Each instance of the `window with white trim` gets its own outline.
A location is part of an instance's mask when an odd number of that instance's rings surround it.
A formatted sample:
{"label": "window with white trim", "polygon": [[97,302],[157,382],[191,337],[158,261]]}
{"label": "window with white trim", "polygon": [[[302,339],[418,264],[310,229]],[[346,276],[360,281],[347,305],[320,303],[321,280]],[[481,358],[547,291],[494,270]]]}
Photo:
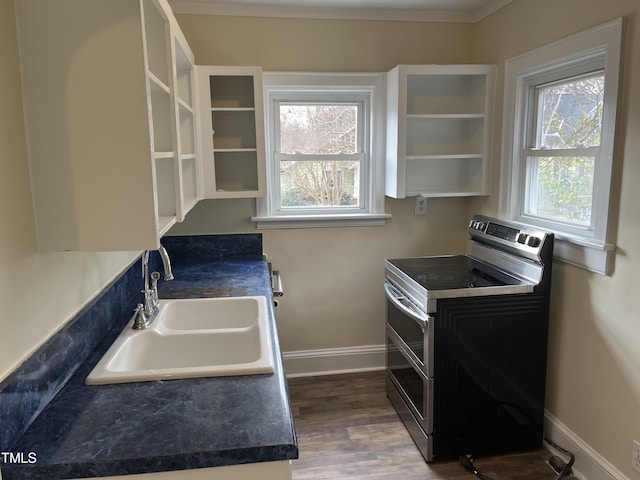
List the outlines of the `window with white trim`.
{"label": "window with white trim", "polygon": [[621,61],[620,57],[624,23],[623,18],[575,35],[506,61],[502,177],[500,203],[500,214],[511,220],[555,232],[555,257],[599,273],[608,274],[612,271],[614,244],[611,224],[612,196],[616,116]]}
{"label": "window with white trim", "polygon": [[300,228],[323,226],[381,225],[390,216],[384,213],[383,157],[384,117],[384,78],[382,74],[357,74],[265,73],[263,79],[266,99],[267,175],[268,197],[257,199],[257,215],[252,220],[258,223],[258,228]]}

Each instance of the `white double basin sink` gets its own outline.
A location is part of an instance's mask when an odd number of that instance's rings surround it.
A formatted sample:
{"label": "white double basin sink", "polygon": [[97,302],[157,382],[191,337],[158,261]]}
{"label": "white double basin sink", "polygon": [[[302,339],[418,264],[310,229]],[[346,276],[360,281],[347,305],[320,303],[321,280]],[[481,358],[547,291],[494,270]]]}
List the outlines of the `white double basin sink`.
{"label": "white double basin sink", "polygon": [[274,369],[267,304],[267,299],[263,296],[246,297],[200,298],[194,299],[160,300],[158,315],[146,329],[134,330],[130,321],[86,379],[85,384],[91,385],[188,378],[260,374],[273,373]]}

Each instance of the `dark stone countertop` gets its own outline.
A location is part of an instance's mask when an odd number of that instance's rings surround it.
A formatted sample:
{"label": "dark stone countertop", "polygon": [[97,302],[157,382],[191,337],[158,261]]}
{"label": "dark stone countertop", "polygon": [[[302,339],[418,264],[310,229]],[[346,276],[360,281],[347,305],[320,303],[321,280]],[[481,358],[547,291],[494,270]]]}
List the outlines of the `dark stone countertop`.
{"label": "dark stone countertop", "polygon": [[[145,382],[92,386],[85,386],[84,379],[124,327],[123,323],[114,326],[99,346],[29,428],[12,450],[16,452],[37,452],[37,463],[2,468],[3,479],[64,479],[122,475],[296,459],[298,453],[272,302],[269,302],[275,362],[275,374]],[[271,286],[267,264],[263,261],[210,261],[173,268],[176,280],[161,285],[160,298],[173,298],[263,295],[271,298]]]}

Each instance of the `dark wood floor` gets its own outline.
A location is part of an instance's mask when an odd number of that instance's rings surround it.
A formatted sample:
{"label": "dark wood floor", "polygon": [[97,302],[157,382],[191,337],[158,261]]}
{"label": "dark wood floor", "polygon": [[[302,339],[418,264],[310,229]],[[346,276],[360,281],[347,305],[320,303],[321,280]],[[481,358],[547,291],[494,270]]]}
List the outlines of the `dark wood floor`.
{"label": "dark wood floor", "polygon": [[[293,480],[343,479],[382,480],[472,480],[476,479],[456,462],[426,464],[384,393],[384,372],[366,373],[289,379],[289,386],[294,419],[299,443],[300,459],[293,461]],[[552,455],[545,449],[534,452],[476,459],[475,464],[478,471],[496,480],[553,480],[557,477],[545,461]]]}

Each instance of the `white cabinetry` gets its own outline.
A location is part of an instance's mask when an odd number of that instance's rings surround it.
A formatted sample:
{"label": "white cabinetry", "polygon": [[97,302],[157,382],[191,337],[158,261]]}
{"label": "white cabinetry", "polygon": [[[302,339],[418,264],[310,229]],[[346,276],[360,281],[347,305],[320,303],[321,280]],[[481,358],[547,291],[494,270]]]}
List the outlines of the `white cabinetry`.
{"label": "white cabinetry", "polygon": [[200,163],[197,156],[196,115],[194,56],[180,30],[175,26],[173,38],[174,78],[174,94],[176,125],[177,164],[176,165],[178,182],[175,183],[179,200],[177,205],[176,220],[181,223],[190,209],[200,200]]}
{"label": "white cabinetry", "polygon": [[261,197],[266,195],[266,175],[262,81],[262,71],[260,67],[239,67],[197,66],[198,76],[200,131],[202,146],[202,166],[203,194],[205,198],[244,198]]}
{"label": "white cabinetry", "polygon": [[485,195],[490,194],[490,176],[491,142],[495,88],[495,65],[400,65],[387,73],[387,124],[386,195],[396,198],[419,195],[434,197]]}
{"label": "white cabinetry", "polygon": [[192,74],[193,56],[177,25],[166,0],[22,0],[16,3],[31,177],[39,250],[133,250],[157,248],[161,236],[176,222],[182,219],[197,197]]}

